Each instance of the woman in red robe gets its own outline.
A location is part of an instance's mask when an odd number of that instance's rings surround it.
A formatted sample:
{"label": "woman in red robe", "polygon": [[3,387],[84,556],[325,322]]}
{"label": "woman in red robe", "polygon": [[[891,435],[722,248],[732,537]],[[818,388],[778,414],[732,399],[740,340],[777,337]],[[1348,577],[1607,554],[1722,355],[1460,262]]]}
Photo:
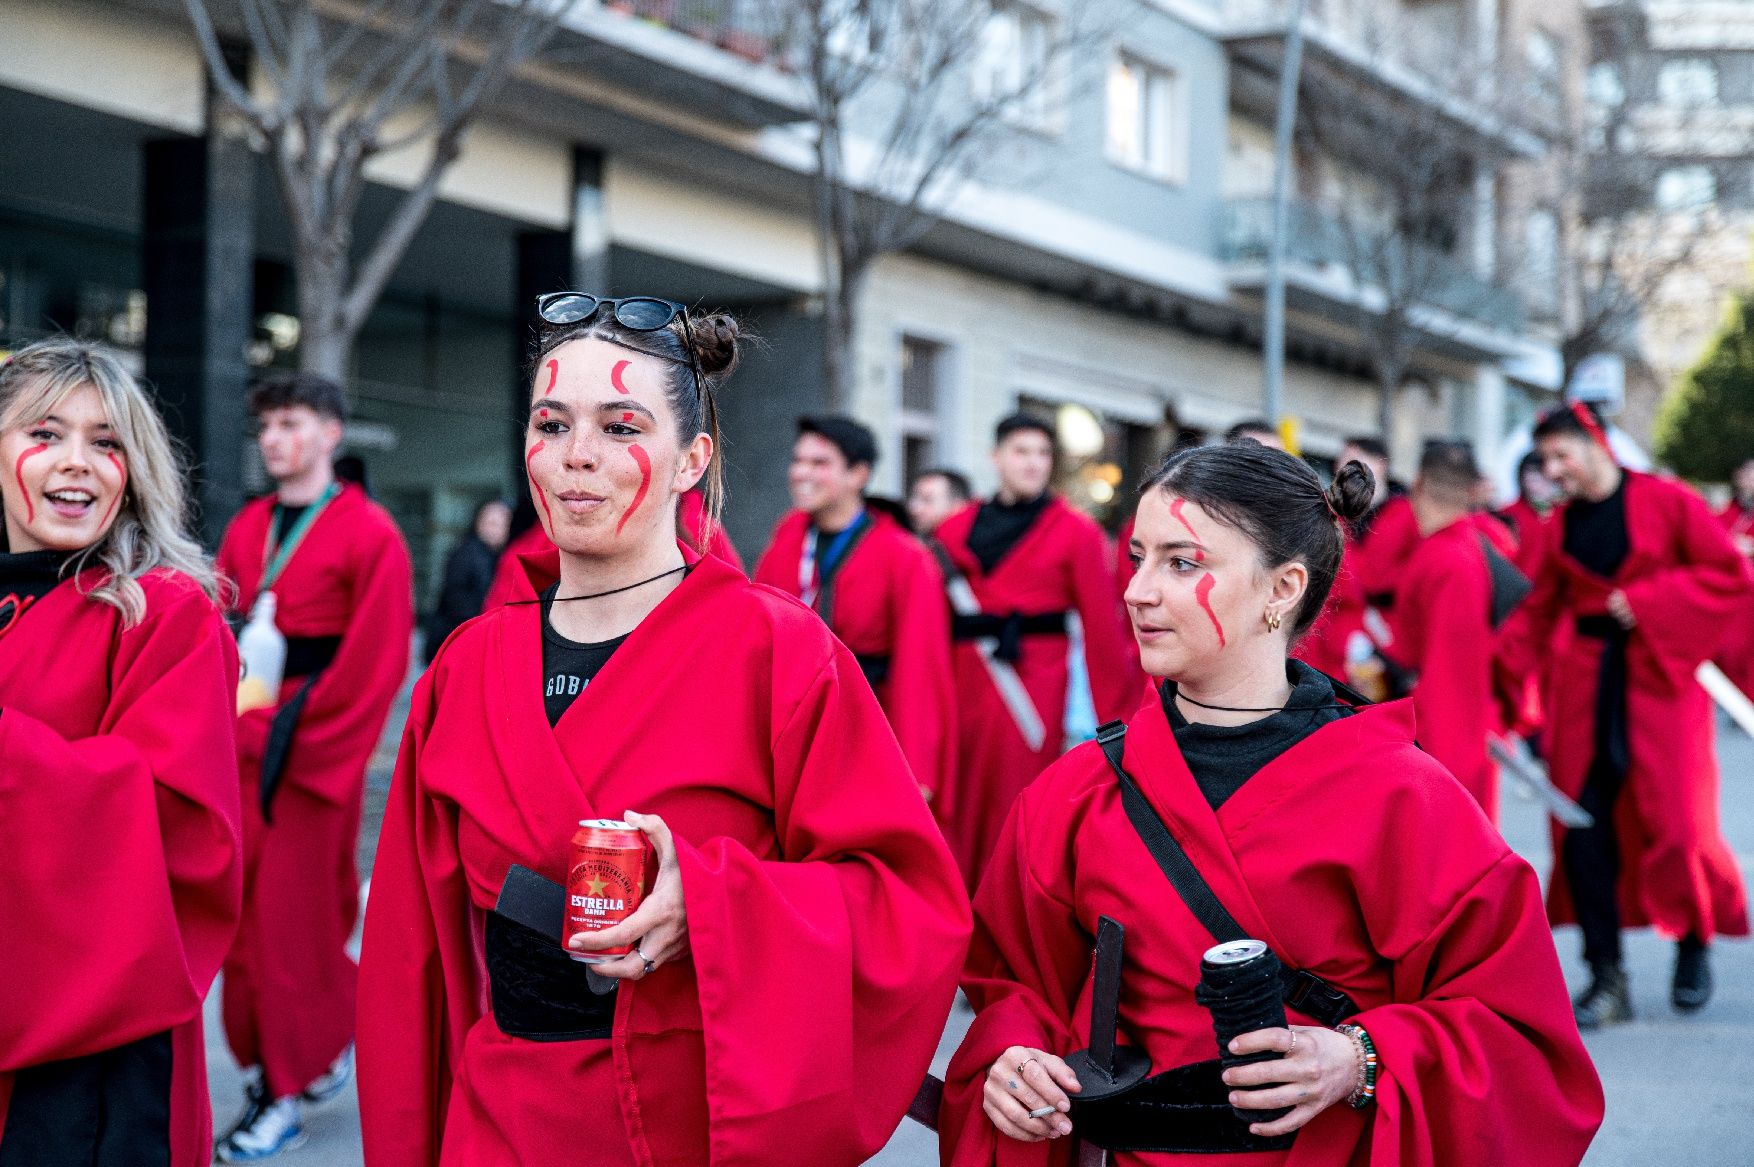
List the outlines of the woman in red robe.
{"label": "woman in red robe", "polygon": [[[1370,493],[1369,471],[1350,463],[1326,495],[1309,467],[1283,453],[1236,445],[1176,453],[1151,478],[1138,509],[1129,608],[1147,670],[1166,681],[1115,738],[1073,750],[1020,795],[976,900],[976,934],[962,985],[978,1014],[950,1066],[942,1118],[944,1164],[956,1166],[1067,1164],[1070,1134],[1113,1150],[1119,1167],[1236,1162],[1321,1167],[1570,1167],[1580,1161],[1603,1114],[1602,1090],[1572,1021],[1533,871],[1507,847],[1457,781],[1416,747],[1408,703],[1356,708],[1322,675],[1286,654],[1320,609],[1341,558],[1340,522],[1361,510]],[[1229,1052],[1280,1056],[1223,1069],[1211,1014],[1196,998],[1204,953],[1215,944],[1210,904],[1190,908],[1165,844],[1146,844],[1134,821],[1159,820],[1239,935],[1262,941],[1295,976],[1285,1003],[1290,1022],[1239,1034]],[[1079,1101],[1102,1084],[1065,1060],[1095,1039],[1091,945],[1104,916],[1126,926],[1117,1002],[1121,1043],[1151,1064],[1145,1082],[1109,1101]],[[1141,792],[1130,809],[1104,743]],[[1232,1111],[1290,1110],[1248,1122]]]}
{"label": "woman in red robe", "polygon": [[1685,486],[1617,466],[1593,410],[1581,403],[1547,414],[1533,432],[1547,471],[1569,499],[1545,528],[1548,542],[1534,591],[1505,627],[1499,662],[1501,695],[1510,703],[1538,666],[1547,673],[1545,750],[1553,783],[1594,817],[1595,826],[1574,830],[1552,823],[1555,863],[1548,899],[1554,923],[1578,921],[1593,981],[1575,1002],[1580,1023],[1589,1027],[1631,1019],[1631,1003],[1621,959],[1621,927],[1651,925],[1678,943],[1670,1000],[1682,1012],[1702,1008],[1712,992],[1708,947],[1715,934],[1748,935],[1746,897],[1739,870],[1719,828],[1719,781],[1711,700],[1693,676],[1733,612],[1750,601],[1747,567],[1702,500]]}
{"label": "woman in red robe", "polygon": [[201,1009],[237,925],[241,895],[240,807],[233,732],[238,655],[217,607],[211,562],[186,532],[182,477],[166,433],[146,394],[115,357],[93,346],[58,339],[26,347],[0,368],[0,457],[9,473],[0,484],[5,540],[0,556],[0,824],[0,927],[8,957],[0,985],[0,1165],[126,1167],[148,1162],[191,1167],[212,1161]]}
{"label": "woman in red robe", "polygon": [[[524,595],[455,632],[417,687],[385,821],[364,935],[358,1051],[362,1123],[368,1164],[488,1166],[589,1161],[595,1167],[858,1163],[882,1146],[905,1113],[938,1042],[968,932],[968,907],[954,866],[857,662],[812,612],[676,538],[677,500],[716,465],[713,395],[736,361],[738,327],[727,316],[691,317],[666,300],[606,301],[568,293],[546,298],[527,444],[531,488],[559,550],[526,577]],[[495,909],[512,864],[564,880],[576,823],[621,815],[651,838],[657,874],[634,915],[574,951],[632,945],[632,952],[586,971],[559,948],[560,908],[535,932]]]}
{"label": "woman in red robe", "polygon": [[[1739,606],[1730,618],[1729,626],[1715,656],[1725,673],[1745,694],[1754,693],[1754,598]],[[1754,460],[1749,460],[1738,467],[1732,476],[1733,495],[1718,513],[1718,520],[1738,552],[1747,562],[1754,563]]]}

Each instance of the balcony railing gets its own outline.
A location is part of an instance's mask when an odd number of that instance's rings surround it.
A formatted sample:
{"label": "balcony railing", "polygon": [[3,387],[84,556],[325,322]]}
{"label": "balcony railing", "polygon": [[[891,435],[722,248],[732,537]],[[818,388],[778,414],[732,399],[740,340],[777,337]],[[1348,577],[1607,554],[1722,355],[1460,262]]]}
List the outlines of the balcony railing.
{"label": "balcony railing", "polygon": [[[1458,259],[1435,248],[1400,237],[1378,237],[1362,228],[1357,230],[1311,203],[1294,202],[1289,209],[1286,257],[1288,263],[1321,269],[1340,276],[1345,284],[1362,291],[1390,284],[1410,290],[1407,294],[1425,307],[1438,309],[1503,332],[1520,332],[1526,320],[1519,299],[1512,291],[1484,279]],[[1229,263],[1265,264],[1272,238],[1272,204],[1270,199],[1246,199],[1225,204],[1220,257]]]}
{"label": "balcony railing", "polygon": [[602,9],[680,32],[751,62],[784,68],[786,64],[781,48],[771,34],[771,20],[765,19],[762,0],[599,0]]}

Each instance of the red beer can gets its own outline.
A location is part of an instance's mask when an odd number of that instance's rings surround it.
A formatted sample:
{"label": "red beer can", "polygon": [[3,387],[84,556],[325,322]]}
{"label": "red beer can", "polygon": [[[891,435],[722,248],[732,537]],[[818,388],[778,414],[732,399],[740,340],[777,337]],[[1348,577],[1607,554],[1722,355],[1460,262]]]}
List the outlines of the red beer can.
{"label": "red beer can", "polygon": [[567,903],[562,942],[572,960],[590,963],[604,963],[633,951],[631,943],[592,953],[573,952],[569,944],[574,935],[604,930],[623,921],[636,910],[644,895],[646,843],[644,833],[622,820],[582,820],[571,841],[572,854],[568,869]]}

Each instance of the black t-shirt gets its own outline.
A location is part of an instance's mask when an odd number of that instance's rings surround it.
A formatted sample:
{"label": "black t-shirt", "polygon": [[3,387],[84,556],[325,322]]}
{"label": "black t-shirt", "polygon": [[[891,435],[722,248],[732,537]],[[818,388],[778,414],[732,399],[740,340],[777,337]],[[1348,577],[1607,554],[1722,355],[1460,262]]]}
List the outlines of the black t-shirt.
{"label": "black t-shirt", "polygon": [[614,652],[631,633],[600,643],[579,643],[563,637],[553,629],[550,621],[551,609],[558,588],[555,584],[542,594],[542,616],[544,691],[546,714],[551,726],[555,725],[577,697],[603,668]]}
{"label": "black t-shirt", "polygon": [[71,553],[55,550],[15,553],[0,552],[0,636],[9,630],[35,602],[55,588],[63,579],[63,568],[71,557]]}
{"label": "black t-shirt", "polygon": [[277,502],[274,506],[271,517],[271,543],[278,548],[312,504],[290,505]]}
{"label": "black t-shirt", "polygon": [[1287,661],[1287,679],[1293,688],[1284,708],[1255,721],[1237,726],[1220,726],[1189,722],[1177,707],[1175,686],[1166,680],[1160,689],[1163,706],[1182,756],[1209,805],[1216,811],[1264,766],[1323,726],[1355,712],[1339,701],[1327,676],[1298,660]]}
{"label": "black t-shirt", "polygon": [[1007,504],[994,499],[981,502],[967,539],[967,547],[985,571],[990,572],[1040,517],[1050,498],[1050,492],[1045,491],[1034,499]]}
{"label": "black t-shirt", "polygon": [[1625,492],[1626,476],[1623,472],[1619,484],[1611,495],[1597,503],[1579,499],[1571,502],[1563,510],[1563,550],[1584,567],[1600,576],[1611,578],[1617,573],[1630,551],[1625,509]]}

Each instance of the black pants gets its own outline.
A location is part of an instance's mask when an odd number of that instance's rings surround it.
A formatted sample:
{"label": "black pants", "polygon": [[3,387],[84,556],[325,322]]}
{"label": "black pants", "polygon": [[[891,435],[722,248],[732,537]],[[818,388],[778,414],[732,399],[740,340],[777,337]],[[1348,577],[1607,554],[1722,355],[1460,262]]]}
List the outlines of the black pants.
{"label": "black pants", "polygon": [[1582,934],[1585,960],[1592,965],[1620,965],[1622,957],[1620,932],[1621,920],[1617,892],[1621,861],[1614,823],[1614,808],[1625,782],[1625,772],[1598,754],[1592,765],[1577,803],[1594,819],[1592,827],[1568,829],[1563,842],[1562,860],[1576,915]]}

